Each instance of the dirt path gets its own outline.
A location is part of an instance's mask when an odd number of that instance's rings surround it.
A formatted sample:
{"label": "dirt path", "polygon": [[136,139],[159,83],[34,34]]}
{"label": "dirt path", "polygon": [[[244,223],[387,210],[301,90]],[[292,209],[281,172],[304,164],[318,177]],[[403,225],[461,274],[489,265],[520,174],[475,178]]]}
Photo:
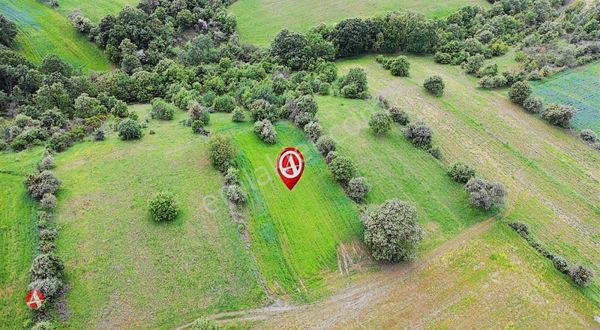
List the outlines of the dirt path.
{"label": "dirt path", "polygon": [[[313,329],[316,323],[321,328],[335,328],[339,321],[357,316],[364,308],[372,308],[377,305],[393,303],[389,294],[395,288],[403,286],[409,276],[426,268],[430,265],[431,261],[459,247],[467,241],[478,236],[488,230],[493,225],[493,219],[489,219],[471,227],[456,237],[448,241],[432,251],[422,256],[414,262],[383,267],[381,271],[355,283],[336,294],[324,300],[301,306],[282,304],[282,303],[262,308],[242,311],[221,313],[212,315],[208,318],[223,323],[245,321],[263,321],[272,322],[282,329],[282,323],[291,328],[290,324],[298,324],[294,327],[302,328],[306,327],[308,322]],[[185,329],[191,325],[187,324],[177,329]]]}

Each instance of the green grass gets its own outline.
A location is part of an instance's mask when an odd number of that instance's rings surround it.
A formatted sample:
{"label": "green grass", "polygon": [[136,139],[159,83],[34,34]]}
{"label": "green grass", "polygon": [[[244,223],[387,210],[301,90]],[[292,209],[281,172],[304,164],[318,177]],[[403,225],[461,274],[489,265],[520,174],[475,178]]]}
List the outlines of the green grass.
{"label": "green grass", "polygon": [[567,71],[564,73],[556,75],[539,83],[533,85],[534,95],[542,97],[546,103],[559,103],[574,105],[578,110],[572,122],[574,127],[578,129],[583,129],[588,128],[600,133],[600,95],[598,91],[600,88],[600,63],[595,63]]}
{"label": "green grass", "polygon": [[24,299],[29,281],[29,269],[34,253],[36,243],[35,230],[35,217],[36,211],[33,201],[28,197],[23,183],[25,176],[34,170],[35,164],[40,159],[40,150],[36,150],[19,153],[0,153],[0,214],[0,328],[4,329],[17,328],[25,323],[30,316]]}
{"label": "green grass", "polygon": [[[248,207],[251,218],[249,228],[252,241],[252,250],[257,258],[262,273],[266,280],[269,291],[276,294],[289,294],[300,299],[313,299],[325,292],[323,277],[327,272],[336,270],[337,245],[341,242],[346,242],[360,237],[361,227],[356,209],[340,187],[335,181],[323,159],[310,142],[304,137],[303,133],[288,122],[280,122],[276,124],[279,142],[274,145],[268,145],[259,140],[253,132],[250,123],[236,124],[231,122],[230,115],[214,114],[211,119],[214,123],[214,129],[232,135],[241,154],[238,160],[241,169],[245,188],[249,193]],[[303,154],[306,164],[302,178],[292,191],[288,191],[277,174],[275,165],[277,155],[285,146],[296,146]]]}
{"label": "green grass", "polygon": [[[563,130],[555,127],[515,106],[500,92],[478,90],[476,79],[466,75],[459,67],[437,65],[428,57],[408,56],[411,63],[411,76],[407,78],[394,77],[374,61],[374,57],[369,56],[340,62],[341,73],[354,66],[362,66],[367,72],[372,95],[384,95],[410,113],[413,119],[425,120],[433,129],[435,144],[441,148],[445,164],[462,161],[472,164],[483,177],[502,182],[509,190],[502,216],[512,221],[522,221],[530,224],[535,235],[554,252],[565,256],[571,261],[590,265],[599,273],[600,256],[597,252],[600,209],[600,154]],[[421,86],[424,80],[435,73],[442,76],[446,84],[444,97],[437,98],[427,94]],[[597,304],[600,304],[600,277],[596,278],[591,286],[580,290]]]}
{"label": "green grass", "polygon": [[238,30],[243,41],[262,46],[268,46],[274,37],[281,29],[286,28],[295,31],[304,32],[321,23],[334,23],[350,17],[368,17],[392,11],[403,10],[414,10],[432,17],[438,17],[445,16],[466,5],[477,5],[486,6],[488,2],[481,0],[459,0],[437,1],[427,0],[423,1],[415,0],[357,0],[343,1],[339,0],[331,1],[307,0],[238,0],[229,9],[237,18]]}
{"label": "green grass", "polygon": [[372,113],[380,110],[375,100],[354,100],[332,97],[318,97],[319,109],[318,116],[326,133],[332,135],[338,144],[338,151],[351,157],[357,164],[359,175],[367,177],[372,186],[372,190],[367,199],[367,203],[381,203],[387,199],[396,198],[412,202],[417,208],[421,223],[427,231],[427,238],[422,247],[424,251],[454,236],[467,227],[490,216],[469,206],[468,197],[462,186],[454,181],[447,175],[445,167],[426,152],[416,148],[404,138],[399,125],[394,125],[391,131],[385,136],[378,137],[373,134],[368,125],[368,121]]}
{"label": "green grass", "polygon": [[135,7],[140,1],[138,0],[97,0],[93,1],[71,0],[61,0],[58,10],[66,16],[78,9],[85,16],[97,23],[105,16],[118,14],[125,6]]}
{"label": "green grass", "polygon": [[[220,174],[209,164],[207,138],[194,134],[179,123],[187,114],[178,111],[174,120],[167,122],[150,121],[149,128],[157,133],[150,136],[147,129],[141,141],[123,142],[112,132],[104,142],[82,142],[56,157],[57,168],[55,172],[65,183],[58,195],[57,223],[60,229],[57,248],[65,263],[67,278],[71,288],[66,298],[72,314],[66,326],[73,329],[138,327],[145,328],[172,328],[208,313],[254,307],[263,303],[264,294],[260,288],[255,264],[242,242],[236,227],[229,216],[228,205],[222,193]],[[181,211],[174,222],[158,224],[149,219],[148,202],[155,192],[169,190],[175,194]],[[135,106],[142,119],[147,113],[149,106]]]}
{"label": "green grass", "polygon": [[102,51],[73,28],[68,18],[57,11],[35,0],[5,0],[0,2],[0,11],[10,20],[14,21],[18,27],[18,32],[15,42],[15,48],[30,60],[38,65],[48,54],[56,54],[84,71],[103,71],[111,68],[110,62]]}

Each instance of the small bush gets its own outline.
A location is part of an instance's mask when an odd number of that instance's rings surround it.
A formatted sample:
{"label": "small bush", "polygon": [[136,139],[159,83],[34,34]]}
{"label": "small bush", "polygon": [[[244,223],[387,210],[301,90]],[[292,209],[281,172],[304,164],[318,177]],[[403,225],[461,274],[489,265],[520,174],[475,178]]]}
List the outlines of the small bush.
{"label": "small bush", "polygon": [[593,131],[589,129],[583,129],[580,133],[580,137],[584,142],[592,144],[592,143],[596,143],[598,140],[597,134]]}
{"label": "small bush", "polygon": [[327,155],[331,152],[336,150],[336,144],[332,137],[325,135],[323,135],[317,140],[316,145],[317,148],[323,156]]}
{"label": "small bush", "polygon": [[32,265],[30,270],[31,274],[33,280],[39,280],[56,277],[57,278],[62,278],[64,267],[61,259],[57,255],[53,254],[40,254],[33,260]]}
{"label": "small bush", "polygon": [[230,185],[239,184],[239,171],[237,168],[233,167],[229,167],[224,177],[225,185]]}
{"label": "small bush", "polygon": [[122,121],[117,125],[117,129],[119,136],[122,140],[131,140],[140,139],[142,136],[142,128],[139,122],[133,119],[129,118]]}
{"label": "small bush", "polygon": [[55,208],[56,206],[56,198],[53,194],[47,193],[45,194],[44,194],[41,200],[40,200],[42,208],[46,210],[51,210]]}
{"label": "small bush", "polygon": [[343,156],[336,156],[330,164],[331,170],[335,179],[340,182],[345,183],[349,182],[355,175],[356,170],[354,165],[351,160],[347,157]]}
{"label": "small bush", "polygon": [[265,119],[260,121],[255,122],[254,127],[254,131],[260,139],[266,143],[270,144],[274,144],[277,140],[277,136],[276,131],[273,125],[269,119]]}
{"label": "small bush", "polygon": [[245,194],[240,186],[236,184],[231,184],[233,185],[228,185],[224,187],[225,192],[227,199],[233,203],[238,205],[242,204],[246,202],[246,198]]}
{"label": "small bush", "polygon": [[384,112],[377,112],[371,115],[369,122],[370,127],[376,135],[382,135],[386,133],[390,130],[392,121],[391,117],[388,113]]}
{"label": "small bush", "polygon": [[522,105],[527,98],[529,98],[532,92],[531,88],[527,82],[519,81],[514,83],[511,87],[509,91],[509,97],[511,101],[517,104]]}
{"label": "small bush", "polygon": [[45,298],[52,298],[57,296],[61,289],[63,285],[63,283],[61,279],[54,277],[46,278],[32,281],[28,286],[28,290],[37,289],[41,291]]}
{"label": "small bush", "polygon": [[153,119],[168,120],[172,120],[175,112],[177,108],[173,105],[160,98],[156,98],[152,100],[152,108],[150,114]]}
{"label": "small bush", "polygon": [[466,183],[472,178],[476,175],[476,171],[472,167],[467,164],[461,162],[457,162],[450,167],[448,171],[449,176],[455,181],[461,183]]}
{"label": "small bush", "polygon": [[398,56],[398,57],[390,61],[389,65],[390,71],[394,76],[398,76],[405,77],[409,76],[410,62],[409,64],[408,60],[406,56]]}
{"label": "small bush", "polygon": [[582,287],[587,287],[590,283],[595,275],[593,271],[590,267],[581,265],[579,264],[572,267],[569,271],[569,275],[572,280],[578,285]]}
{"label": "small bush", "polygon": [[529,238],[530,232],[529,227],[527,224],[519,222],[511,222],[513,223],[509,223],[509,226],[515,230],[520,236],[528,240],[529,240]]}
{"label": "small bush", "polygon": [[408,114],[397,106],[392,106],[389,110],[390,115],[392,120],[397,123],[404,126],[408,124],[409,124],[410,120]]}
{"label": "small bush", "polygon": [[482,77],[479,81],[479,85],[483,88],[490,89],[499,88],[507,86],[508,82],[507,78],[505,76],[501,75],[495,75],[493,76],[486,76]]}
{"label": "small bush", "polygon": [[425,123],[421,122],[410,124],[405,128],[404,133],[405,137],[412,143],[416,146],[422,148],[427,149],[431,147],[432,137],[433,132]]}
{"label": "small bush", "polygon": [[56,330],[57,328],[52,322],[48,321],[40,321],[31,327],[31,330]]}
{"label": "small bush", "polygon": [[169,192],[164,191],[156,194],[151,200],[149,204],[149,208],[151,216],[153,220],[159,222],[170,221],[174,220],[177,216],[178,212],[178,208],[173,194]]}
{"label": "small bush", "polygon": [[321,135],[321,125],[316,121],[312,121],[310,122],[304,126],[304,130],[305,134],[309,137],[310,140],[314,142],[318,140]]}
{"label": "small bush", "polygon": [[54,168],[55,168],[55,164],[54,159],[52,156],[53,155],[46,155],[37,165],[38,172],[39,171],[50,170]]}
{"label": "small bush", "polygon": [[536,114],[538,113],[542,113],[544,109],[544,107],[542,99],[538,97],[531,96],[529,97],[523,101],[523,108],[528,112]]}
{"label": "small bush", "polygon": [[195,133],[203,135],[206,135],[207,131],[204,127],[204,122],[201,120],[194,120],[191,125],[192,131]]}
{"label": "small bush", "polygon": [[274,105],[263,99],[260,99],[253,102],[250,107],[252,118],[256,121],[267,119],[273,122],[278,119],[277,107]]}
{"label": "small bush", "polygon": [[214,101],[213,106],[216,112],[217,111],[231,113],[235,108],[236,107],[235,100],[232,96],[226,95],[221,95],[223,96],[218,96]]}
{"label": "small bush", "polygon": [[115,116],[120,118],[124,118],[128,116],[128,110],[127,103],[123,102],[124,101],[117,100],[114,106],[111,110],[111,113]]}
{"label": "small bush", "polygon": [[94,136],[93,134],[94,141],[101,141],[105,140],[105,133],[104,129],[100,128],[99,128],[94,131]]}
{"label": "small bush", "polygon": [[487,181],[480,178],[473,177],[469,180],[465,186],[466,191],[470,194],[470,202],[472,205],[485,210],[489,210],[493,207],[500,207],[503,205],[503,201],[506,194],[506,188],[500,183]]}
{"label": "small bush", "polygon": [[562,273],[567,274],[569,273],[569,266],[568,262],[564,257],[560,256],[556,256],[553,260],[554,267]]}
{"label": "small bush", "polygon": [[576,109],[572,106],[556,104],[549,104],[546,108],[542,114],[542,118],[554,125],[564,128],[570,127],[570,123],[576,112]]}
{"label": "small bush", "polygon": [[214,167],[220,171],[225,172],[229,167],[233,165],[233,159],[235,156],[236,151],[231,138],[226,137],[221,135],[213,135],[209,141],[209,156]]}
{"label": "small bush", "polygon": [[326,82],[324,82],[319,86],[319,91],[317,92],[321,95],[329,95],[330,93],[331,88],[331,84]]}
{"label": "small bush", "polygon": [[46,170],[39,173],[36,173],[28,176],[25,182],[29,195],[37,200],[41,200],[45,194],[55,194],[56,192],[62,184],[62,181],[57,178],[51,171]]}
{"label": "small bush", "polygon": [[364,99],[369,96],[368,92],[367,79],[366,72],[361,68],[351,68],[346,76],[342,77],[340,80],[340,92],[343,97],[349,98],[360,99]]}
{"label": "small bush", "polygon": [[208,320],[201,318],[193,322],[190,328],[192,330],[220,330],[221,328],[216,322],[209,320]]}
{"label": "small bush", "polygon": [[349,180],[347,192],[349,197],[358,203],[362,203],[367,195],[370,191],[371,187],[366,178],[362,177],[356,177]]}
{"label": "small bush", "polygon": [[207,109],[195,101],[192,101],[188,106],[188,113],[192,121],[200,121],[201,125],[204,126],[208,125],[210,121],[210,117],[208,109]]}
{"label": "small bush", "polygon": [[244,111],[240,108],[237,108],[233,111],[232,116],[232,121],[235,122],[243,122],[245,119]]}
{"label": "small bush", "polygon": [[39,241],[55,241],[58,235],[58,231],[55,229],[50,229],[46,228],[39,231],[38,236]]}
{"label": "small bush", "polygon": [[438,96],[444,95],[443,94],[445,86],[445,85],[442,78],[439,76],[435,75],[426,79],[423,85],[426,90],[433,95]]}

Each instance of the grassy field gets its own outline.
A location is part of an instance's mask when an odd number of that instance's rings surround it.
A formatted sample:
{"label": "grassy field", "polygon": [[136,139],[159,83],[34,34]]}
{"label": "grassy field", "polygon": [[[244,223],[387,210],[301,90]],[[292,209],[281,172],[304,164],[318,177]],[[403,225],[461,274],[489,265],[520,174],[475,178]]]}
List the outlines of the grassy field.
{"label": "grassy field", "polygon": [[68,16],[72,11],[78,10],[87,17],[95,22],[99,22],[101,18],[107,15],[114,15],[118,14],[120,10],[126,6],[134,7],[141,1],[137,0],[99,0],[93,1],[71,0],[61,0],[58,10],[66,16]]}
{"label": "grassy field", "polygon": [[16,49],[33,62],[39,64],[47,54],[57,54],[78,68],[87,71],[91,70],[96,71],[109,70],[111,66],[109,61],[102,51],[73,28],[68,18],[57,11],[35,0],[2,0],[0,4],[0,11],[10,20],[14,21],[18,27],[18,33],[16,39]]}
{"label": "grassy field", "polygon": [[[221,193],[222,185],[219,173],[209,164],[207,139],[194,134],[178,122],[187,116],[181,111],[173,121],[165,122],[150,121],[149,128],[157,131],[155,135],[146,134],[141,141],[123,142],[112,132],[104,142],[83,142],[56,157],[57,167],[56,173],[65,183],[58,196],[57,222],[61,230],[57,243],[58,250],[64,261],[71,289],[67,296],[71,317],[66,326],[70,328],[171,328],[207,313],[252,307],[263,303],[264,295],[259,285],[256,266],[242,242],[236,227],[229,215],[228,205]],[[149,219],[148,202],[152,195],[161,190],[168,190],[175,193],[181,213],[173,223],[158,224]],[[137,106],[136,110],[143,119],[149,106]]]}
{"label": "grassy field", "polygon": [[600,63],[594,63],[558,74],[533,86],[534,94],[543,98],[546,102],[553,103],[560,103],[573,105],[579,110],[573,120],[573,127],[580,129],[588,128],[600,133],[600,95],[598,91],[600,88]]}
{"label": "grassy field", "polygon": [[377,204],[391,198],[396,198],[413,202],[418,210],[421,224],[428,231],[422,249],[427,250],[454,236],[461,231],[479,221],[486,219],[489,215],[472,208],[468,204],[468,197],[462,186],[450,179],[444,166],[427,153],[414,147],[403,136],[399,127],[395,126],[386,136],[380,137],[375,136],[368,126],[369,115],[380,110],[375,100],[351,100],[333,97],[318,97],[319,109],[318,116],[327,134],[331,134],[337,142],[341,153],[349,155],[357,164],[359,175],[367,177],[372,186],[372,191],[368,196],[367,202]]}
{"label": "grassy field", "polygon": [[[509,193],[503,215],[509,220],[526,222],[531,225],[533,232],[555,253],[564,255],[570,260],[590,265],[599,273],[600,255],[596,252],[600,231],[600,224],[597,220],[600,214],[600,154],[588,147],[566,132],[530,115],[508,101],[501,93],[478,90],[475,78],[465,75],[459,67],[435,65],[430,58],[410,56],[411,74],[409,78],[393,77],[369,56],[339,62],[342,73],[355,66],[363,67],[367,72],[372,95],[384,95],[410,113],[413,119],[422,119],[433,128],[435,145],[439,145],[447,165],[459,160],[472,164],[484,177],[500,181],[506,185]],[[446,84],[445,96],[438,98],[428,95],[421,86],[424,79],[433,74],[442,76]],[[600,304],[600,277],[596,278],[591,286],[580,290],[597,304]]]}
{"label": "grassy field", "polygon": [[286,28],[295,31],[306,32],[312,27],[322,23],[334,23],[350,17],[367,17],[392,11],[403,10],[412,10],[421,12],[431,17],[445,16],[463,6],[468,5],[477,5],[486,6],[488,2],[481,0],[450,0],[446,1],[392,0],[356,0],[344,1],[340,0],[330,1],[308,0],[238,0],[230,7],[232,12],[237,18],[239,33],[243,41],[262,46],[268,46],[274,37],[281,29]]}
{"label": "grassy field", "polygon": [[[323,159],[299,130],[289,123],[281,122],[276,125],[279,141],[274,145],[267,145],[256,137],[249,123],[235,124],[231,122],[230,115],[214,114],[212,118],[214,130],[231,134],[235,140],[241,154],[238,159],[244,180],[244,185],[249,194],[248,208],[250,217],[249,230],[252,242],[252,249],[258,260],[261,272],[266,279],[269,291],[278,294],[289,294],[300,299],[314,299],[324,292],[323,276],[336,269],[337,247],[340,242],[346,242],[360,237],[361,227],[356,209],[333,178]],[[304,155],[306,167],[301,180],[293,190],[289,192],[276,173],[276,157],[285,146],[296,146]]]}
{"label": "grassy field", "polygon": [[40,158],[40,150],[35,150],[17,154],[13,153],[0,153],[0,214],[0,328],[7,329],[20,326],[26,322],[29,316],[28,308],[24,302],[24,298],[29,280],[29,269],[33,257],[36,242],[35,231],[35,207],[33,202],[27,195],[23,183],[26,175],[33,171],[36,163]]}

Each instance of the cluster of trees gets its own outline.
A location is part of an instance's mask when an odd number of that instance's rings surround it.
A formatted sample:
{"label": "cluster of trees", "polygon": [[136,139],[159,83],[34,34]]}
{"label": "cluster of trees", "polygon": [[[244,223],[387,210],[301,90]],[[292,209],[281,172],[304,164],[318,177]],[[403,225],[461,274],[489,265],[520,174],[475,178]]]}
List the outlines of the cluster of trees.
{"label": "cluster of trees", "polygon": [[585,287],[589,285],[593,279],[595,275],[594,271],[588,266],[580,264],[571,265],[565,257],[553,254],[543,246],[531,235],[529,227],[525,223],[517,222],[513,222],[508,224],[512,228],[521,236],[537,251],[542,255],[551,261],[552,261],[554,266],[557,270],[571,278],[573,282],[582,287]]}
{"label": "cluster of trees", "polygon": [[487,211],[494,208],[497,209],[502,207],[504,203],[504,198],[507,194],[506,189],[501,183],[489,181],[478,177],[475,169],[471,166],[462,162],[457,162],[448,168],[448,175],[455,181],[465,185],[465,189],[469,195],[469,200],[470,204],[476,207]]}
{"label": "cluster of trees", "polygon": [[392,75],[397,76],[405,77],[409,76],[410,64],[406,56],[398,56],[394,58],[388,58],[382,55],[378,55],[376,58],[376,61],[381,64],[382,64],[383,68],[390,71]]}
{"label": "cluster of trees", "polygon": [[209,141],[209,156],[214,167],[224,175],[224,186],[223,191],[228,200],[236,205],[240,205],[246,202],[246,194],[240,184],[239,171],[237,168],[235,163],[236,149],[231,138],[221,135],[213,135]]}

